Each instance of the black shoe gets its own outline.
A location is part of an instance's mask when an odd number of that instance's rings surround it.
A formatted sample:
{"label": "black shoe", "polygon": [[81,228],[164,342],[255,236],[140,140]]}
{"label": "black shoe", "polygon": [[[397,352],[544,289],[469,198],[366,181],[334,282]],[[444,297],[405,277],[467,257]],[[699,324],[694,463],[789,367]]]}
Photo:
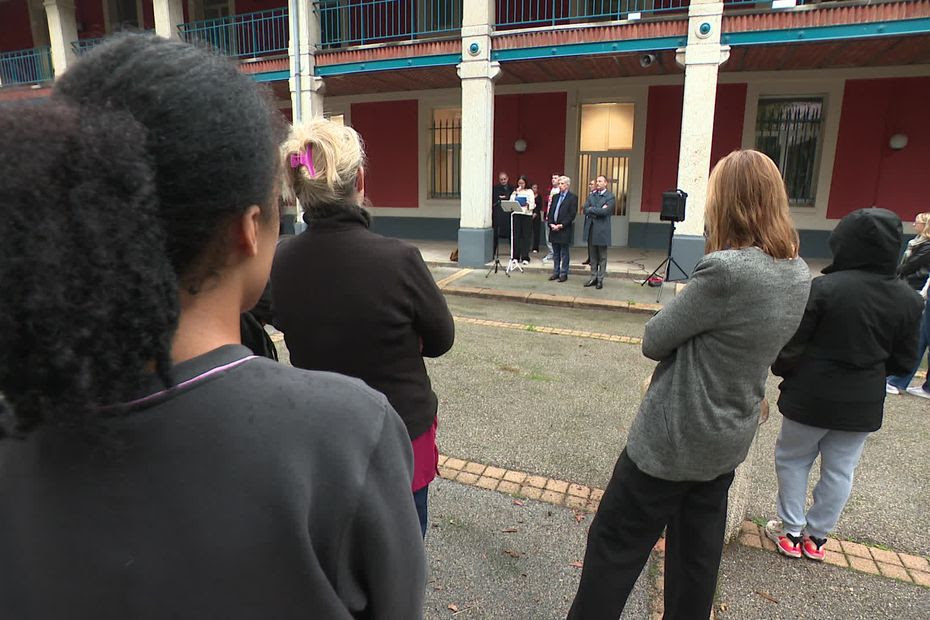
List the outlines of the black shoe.
{"label": "black shoe", "polygon": [[603,283],[600,281],[599,280],[596,284],[596,290],[597,288],[599,290],[603,288]]}
{"label": "black shoe", "polygon": [[567,280],[567,276],[566,276],[562,275],[564,276],[559,276],[558,279],[559,282],[564,282]]}
{"label": "black shoe", "polygon": [[591,260],[587,259],[580,264],[584,265],[590,265],[590,261]]}
{"label": "black shoe", "polygon": [[596,278],[591,278],[590,280],[586,282],[583,286],[585,287],[589,287],[593,286],[598,283],[597,282]]}
{"label": "black shoe", "polygon": [[552,274],[548,279],[549,281],[553,281],[559,279],[559,276],[555,274]]}

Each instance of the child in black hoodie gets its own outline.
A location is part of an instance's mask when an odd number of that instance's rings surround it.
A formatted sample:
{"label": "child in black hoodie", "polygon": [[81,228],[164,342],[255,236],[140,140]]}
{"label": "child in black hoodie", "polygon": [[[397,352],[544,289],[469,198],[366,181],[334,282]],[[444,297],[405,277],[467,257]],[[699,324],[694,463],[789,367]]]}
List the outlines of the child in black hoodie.
{"label": "child in black hoodie", "polygon": [[[794,558],[804,556],[814,560],[823,560],[827,533],[834,528],[851,492],[853,475],[868,435],[881,427],[885,394],[885,376],[908,372],[917,357],[918,324],[924,303],[918,294],[895,276],[896,264],[902,241],[902,224],[898,215],[882,208],[859,209],[843,218],[831,235],[830,246],[835,260],[813,281],[808,304],[797,332],[781,352],[771,370],[783,379],[778,405],[784,418],[774,454],[779,487],[776,511],[781,521],[769,521],[765,532],[782,555]],[[813,505],[804,512],[810,469],[819,453],[821,460],[820,478],[813,491]]]}

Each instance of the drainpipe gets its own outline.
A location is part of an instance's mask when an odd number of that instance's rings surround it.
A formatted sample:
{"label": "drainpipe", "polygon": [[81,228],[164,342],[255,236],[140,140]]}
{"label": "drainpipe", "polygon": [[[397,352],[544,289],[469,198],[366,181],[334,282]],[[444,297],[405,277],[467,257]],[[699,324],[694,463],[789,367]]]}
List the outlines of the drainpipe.
{"label": "drainpipe", "polygon": [[293,84],[293,122],[296,123],[302,120],[301,72],[300,19],[299,21],[301,0],[290,0],[289,21],[290,37],[293,53],[293,62],[291,63]]}

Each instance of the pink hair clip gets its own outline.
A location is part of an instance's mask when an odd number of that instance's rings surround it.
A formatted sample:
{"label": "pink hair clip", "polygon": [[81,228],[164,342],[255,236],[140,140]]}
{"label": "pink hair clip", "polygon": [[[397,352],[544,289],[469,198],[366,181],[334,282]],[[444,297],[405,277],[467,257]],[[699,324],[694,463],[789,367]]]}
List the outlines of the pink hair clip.
{"label": "pink hair clip", "polygon": [[311,177],[316,176],[316,171],[313,162],[311,147],[306,149],[308,150],[298,153],[300,154],[290,154],[290,166],[295,169],[301,165],[306,166]]}

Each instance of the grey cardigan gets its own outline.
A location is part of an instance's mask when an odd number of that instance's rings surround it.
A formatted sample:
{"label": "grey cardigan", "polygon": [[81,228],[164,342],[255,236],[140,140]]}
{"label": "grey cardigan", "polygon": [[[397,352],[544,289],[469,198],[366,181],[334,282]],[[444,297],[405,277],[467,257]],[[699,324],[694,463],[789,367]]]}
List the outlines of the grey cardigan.
{"label": "grey cardigan", "polygon": [[626,452],[639,469],[654,477],[667,480],[707,481],[734,470],[746,457],[755,433],[769,367],[799,326],[810,290],[810,272],[803,259],[775,260],[757,248],[711,252],[700,261],[685,289],[647,323],[642,347],[643,355],[659,362],[629,434]]}

